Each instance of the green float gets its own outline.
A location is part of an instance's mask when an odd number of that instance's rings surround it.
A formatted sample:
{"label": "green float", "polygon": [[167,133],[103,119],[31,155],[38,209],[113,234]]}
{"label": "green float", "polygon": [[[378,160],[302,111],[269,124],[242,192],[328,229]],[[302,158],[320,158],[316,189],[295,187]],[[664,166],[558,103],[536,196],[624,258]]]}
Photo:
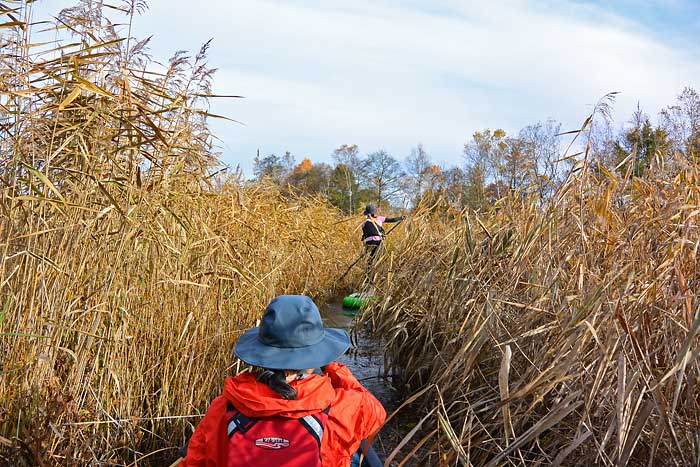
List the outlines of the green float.
{"label": "green float", "polygon": [[343,308],[347,310],[356,312],[364,307],[371,302],[374,298],[373,296],[366,293],[353,293],[343,298],[342,302]]}

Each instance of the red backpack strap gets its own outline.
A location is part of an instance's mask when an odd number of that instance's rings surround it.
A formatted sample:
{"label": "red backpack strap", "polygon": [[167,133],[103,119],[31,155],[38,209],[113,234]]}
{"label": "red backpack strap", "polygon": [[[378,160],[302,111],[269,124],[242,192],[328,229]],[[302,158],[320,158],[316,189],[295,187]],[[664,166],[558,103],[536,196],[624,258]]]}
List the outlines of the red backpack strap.
{"label": "red backpack strap", "polygon": [[300,422],[314,438],[318,444],[320,451],[325,424],[330,408],[330,406],[317,415],[308,415],[299,419]]}
{"label": "red backpack strap", "polygon": [[251,429],[260,419],[247,417],[236,409],[230,402],[227,402],[227,433],[229,441],[233,435],[238,431],[245,433]]}
{"label": "red backpack strap", "polygon": [[320,450],[323,433],[323,425],[320,419],[313,415],[309,415],[299,419],[300,423],[308,430],[308,432],[315,438]]}

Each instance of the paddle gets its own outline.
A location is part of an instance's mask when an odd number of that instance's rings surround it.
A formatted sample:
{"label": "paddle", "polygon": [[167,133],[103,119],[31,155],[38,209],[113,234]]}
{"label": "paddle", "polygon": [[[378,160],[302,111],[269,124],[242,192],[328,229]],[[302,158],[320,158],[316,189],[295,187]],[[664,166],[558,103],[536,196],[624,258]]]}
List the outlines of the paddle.
{"label": "paddle", "polygon": [[335,282],[339,282],[346,277],[346,276],[355,265],[362,259],[367,255],[368,250],[364,250],[361,254],[347,269]]}
{"label": "paddle", "polygon": [[386,237],[403,222],[406,218],[404,215],[403,219],[402,219],[395,223],[395,225],[385,233],[384,237]]}

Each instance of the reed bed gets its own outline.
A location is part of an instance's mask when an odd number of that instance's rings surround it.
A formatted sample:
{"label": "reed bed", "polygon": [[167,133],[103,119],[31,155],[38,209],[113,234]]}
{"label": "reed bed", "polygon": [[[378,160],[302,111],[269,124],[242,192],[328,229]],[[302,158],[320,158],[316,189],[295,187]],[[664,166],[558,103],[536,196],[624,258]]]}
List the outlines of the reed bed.
{"label": "reed bed", "polygon": [[219,192],[151,194],[133,207],[126,219],[114,209],[99,219],[97,213],[77,208],[42,216],[43,231],[17,232],[7,239],[3,275],[3,304],[0,349],[4,356],[0,392],[3,402],[1,433],[15,448],[36,446],[42,458],[63,465],[84,465],[90,460],[133,460],[155,446],[180,444],[216,392],[225,376],[237,372],[230,350],[238,335],[253,324],[271,297],[283,293],[305,293],[322,299],[339,270],[337,257],[329,258],[326,251],[345,251],[344,237],[329,222],[337,213],[315,201],[283,202],[275,189],[233,188]]}
{"label": "reed bed", "polygon": [[[221,169],[208,127],[212,72],[206,64],[206,46],[192,56],[180,51],[163,67],[150,61],[145,42],[119,35],[115,24],[106,20],[102,3],[84,2],[59,14],[56,26],[30,24],[32,2],[12,2],[2,7],[3,39],[0,98],[0,188],[0,401],[0,465],[144,465],[157,457],[172,459],[220,387],[225,375],[237,372],[230,350],[241,332],[254,324],[271,297],[283,293],[305,293],[321,299],[355,252],[348,246],[351,225],[339,222],[340,214],[321,199],[283,197],[273,185],[250,185]],[[40,43],[29,33],[40,26],[70,33],[71,41]],[[127,22],[143,7],[141,2],[124,3]]]}
{"label": "reed bed", "polygon": [[417,452],[423,465],[608,465],[613,466],[700,465],[699,341],[698,274],[700,179],[696,165],[678,162],[673,176],[664,175],[656,163],[644,178],[631,177],[623,163],[615,172],[591,165],[572,174],[549,204],[517,194],[502,200],[489,212],[446,213],[438,205],[418,211],[409,221],[404,234],[398,233],[377,268],[375,283],[379,296],[365,317],[385,339],[396,372],[409,392],[421,391],[422,420],[392,455],[392,460],[416,461]]}

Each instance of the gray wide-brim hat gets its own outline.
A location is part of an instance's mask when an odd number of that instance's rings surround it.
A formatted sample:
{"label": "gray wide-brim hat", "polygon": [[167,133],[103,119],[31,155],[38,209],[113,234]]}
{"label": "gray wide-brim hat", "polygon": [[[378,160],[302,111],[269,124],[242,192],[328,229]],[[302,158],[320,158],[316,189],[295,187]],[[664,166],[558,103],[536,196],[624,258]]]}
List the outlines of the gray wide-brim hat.
{"label": "gray wide-brim hat", "polygon": [[272,300],[265,310],[260,326],[246,331],[239,339],[234,348],[234,354],[247,364],[258,367],[277,370],[299,370],[322,367],[340,357],[350,346],[350,338],[345,330],[324,327],[317,305],[309,297],[301,295],[281,295]]}

